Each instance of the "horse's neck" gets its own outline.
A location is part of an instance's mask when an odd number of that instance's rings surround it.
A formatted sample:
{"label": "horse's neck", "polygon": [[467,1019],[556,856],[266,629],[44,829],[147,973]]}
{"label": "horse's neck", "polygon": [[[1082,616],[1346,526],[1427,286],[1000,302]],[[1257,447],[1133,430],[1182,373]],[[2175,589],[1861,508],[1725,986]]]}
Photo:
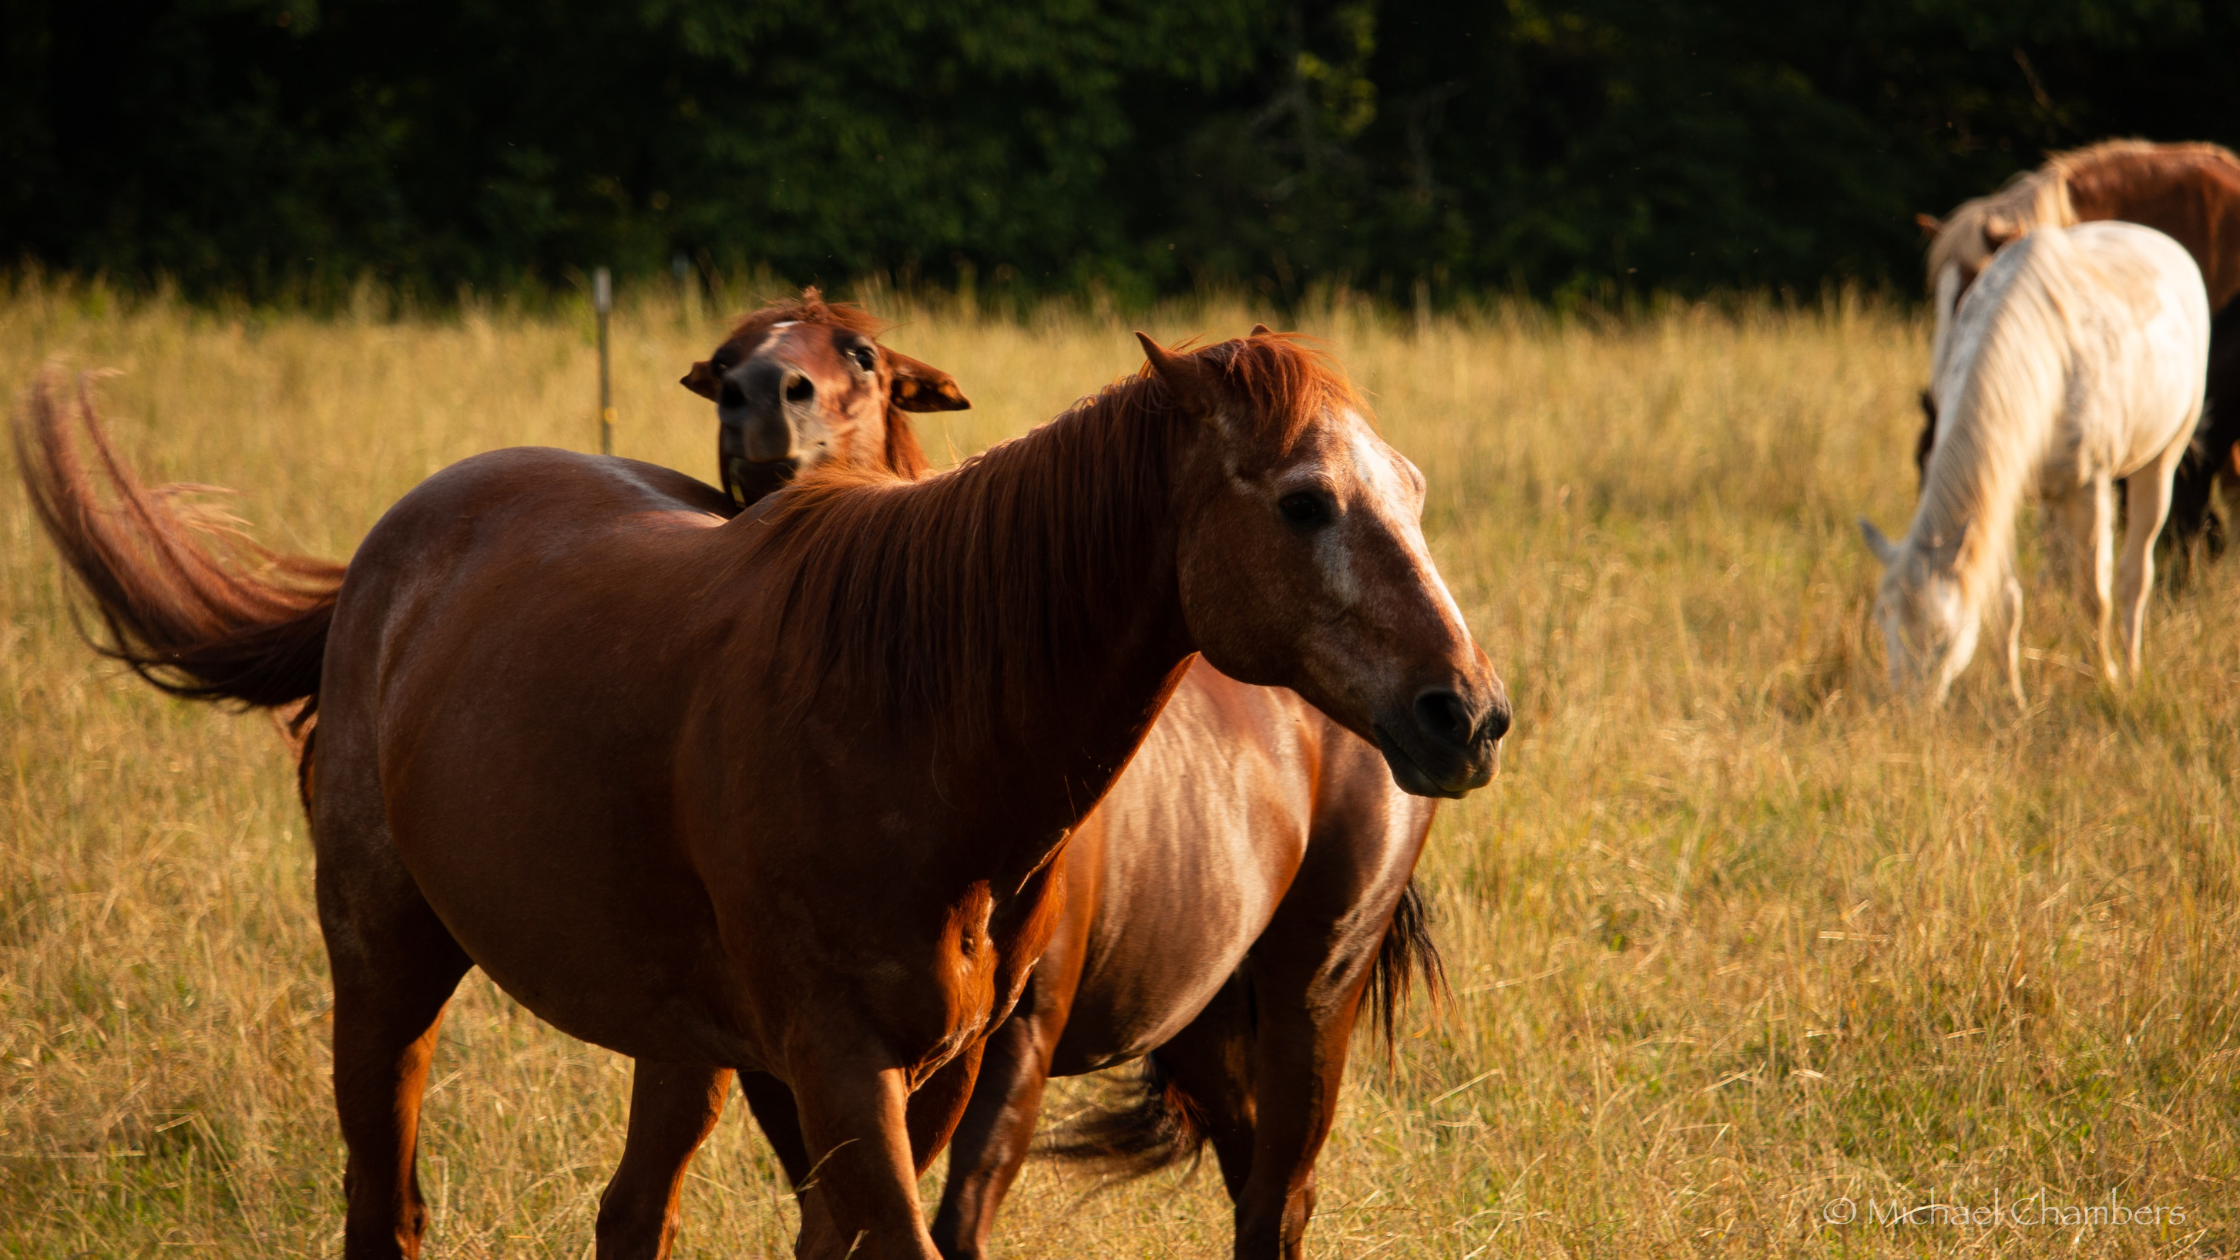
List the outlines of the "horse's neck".
{"label": "horse's neck", "polygon": [[1927,552],[1950,549],[1965,588],[1980,592],[2011,560],[2015,518],[2062,419],[2068,350],[2058,304],[2049,300],[2039,284],[2012,282],[1985,326],[1972,330],[1980,338],[1974,346],[1947,346],[1946,354],[1967,359],[1952,365],[1954,380],[1940,383],[1939,434],[1908,541]]}
{"label": "horse's neck", "polygon": [[807,703],[875,706],[904,737],[925,742],[941,799],[962,811],[996,811],[1009,829],[1070,828],[1100,797],[1154,719],[1191,648],[1176,576],[1171,482],[1205,427],[1143,401],[1141,383],[1126,385],[945,475],[865,494],[830,549],[815,547],[804,582],[823,576],[822,591],[795,584],[796,609],[824,609],[795,627],[805,651],[825,657],[803,675],[820,679]]}

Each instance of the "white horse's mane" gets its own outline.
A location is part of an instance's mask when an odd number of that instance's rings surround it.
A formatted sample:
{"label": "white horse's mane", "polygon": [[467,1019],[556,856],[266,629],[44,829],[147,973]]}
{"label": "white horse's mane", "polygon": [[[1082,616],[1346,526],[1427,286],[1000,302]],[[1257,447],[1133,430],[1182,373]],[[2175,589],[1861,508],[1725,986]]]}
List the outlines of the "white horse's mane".
{"label": "white horse's mane", "polygon": [[2063,231],[2034,233],[2013,245],[1964,298],[1964,318],[1955,319],[1952,345],[1935,385],[1942,404],[1938,435],[1906,546],[1923,552],[1956,547],[1953,574],[1972,606],[2009,575],[2013,562],[2014,520],[2061,407],[2073,350],[2068,308],[2073,301],[2074,246]]}

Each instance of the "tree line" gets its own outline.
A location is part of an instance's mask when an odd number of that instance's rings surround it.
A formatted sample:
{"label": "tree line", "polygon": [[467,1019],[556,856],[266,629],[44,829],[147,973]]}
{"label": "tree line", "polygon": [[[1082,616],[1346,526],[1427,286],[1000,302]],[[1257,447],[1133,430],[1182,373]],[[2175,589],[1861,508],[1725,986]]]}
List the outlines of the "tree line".
{"label": "tree line", "polygon": [[1918,211],[1940,211],[2063,148],[2114,135],[2240,142],[2240,6],[2183,0],[1581,0],[1324,0],[754,0],[14,0],[0,39],[0,241],[11,261],[260,300],[345,286],[365,275],[438,298],[458,288],[550,287],[599,262],[628,275],[765,265],[790,281],[834,283],[875,271],[930,284],[1051,293],[1101,285],[1122,298],[1245,285],[1280,303],[1334,282],[1406,299],[1496,292],[1548,298],[1857,284],[1918,290]]}

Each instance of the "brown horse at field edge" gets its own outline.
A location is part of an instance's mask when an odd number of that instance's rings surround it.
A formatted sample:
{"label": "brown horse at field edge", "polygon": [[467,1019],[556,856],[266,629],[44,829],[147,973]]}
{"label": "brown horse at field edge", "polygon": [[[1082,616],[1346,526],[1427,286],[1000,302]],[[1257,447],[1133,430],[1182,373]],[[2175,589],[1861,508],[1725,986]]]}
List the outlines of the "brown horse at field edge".
{"label": "brown horse at field edge", "polygon": [[[1046,1079],[1145,1060],[1135,1102],[1081,1124],[1059,1150],[1141,1173],[1188,1157],[1210,1137],[1236,1212],[1237,1256],[1300,1256],[1314,1200],[1313,1167],[1334,1115],[1360,1000],[1373,989],[1387,1035],[1414,966],[1437,985],[1437,961],[1410,878],[1433,815],[1433,802],[1399,792],[1374,749],[1285,690],[1242,685],[1200,661],[1189,670],[1135,757],[1064,848],[1065,911],[1013,1014],[989,1035],[973,1097],[950,1145],[949,1174],[931,1234],[945,1256],[983,1256],[996,1213],[1030,1148]],[[792,381],[820,373],[817,350],[762,336],[752,316],[682,383],[707,396],[719,391],[742,413],[785,415]],[[745,1074],[741,1085],[797,1184],[808,1173],[788,1091],[766,1075]],[[838,462],[916,442],[894,432],[909,419],[889,409],[887,433],[836,434],[822,457]],[[690,1151],[667,1148],[679,1180]],[[632,1159],[644,1141],[633,1128]]]}
{"label": "brown horse at field edge", "polygon": [[[2117,140],[2052,155],[2041,168],[2019,175],[2000,191],[1962,204],[1943,219],[1917,216],[1932,238],[1927,260],[1928,281],[1935,298],[1932,379],[1942,372],[1949,328],[1958,303],[1995,251],[2033,228],[2118,219],[2156,228],[2183,244],[2202,271],[2213,317],[2204,421],[2172,487],[2166,530],[2181,565],[2193,539],[2203,539],[2211,557],[2224,550],[2223,528],[2208,507],[2217,477],[2233,469],[2236,443],[2240,443],[2240,305],[2233,300],[2240,295],[2240,158],[2218,145]],[[1937,427],[1938,400],[1923,391],[1924,422],[1914,456],[1924,478]]]}
{"label": "brown horse at field edge", "polygon": [[[1507,703],[1427,560],[1415,520],[1421,480],[1373,435],[1343,379],[1297,347],[1258,337],[1177,356],[1145,342],[1150,368],[1036,432],[925,482],[823,472],[731,521],[675,506],[712,492],[666,469],[552,451],[497,451],[441,472],[392,508],[354,557],[332,610],[321,674],[314,826],[321,914],[336,978],[336,1091],[350,1157],[346,1249],[355,1256],[416,1252],[424,1218],[412,1168],[419,1096],[442,1005],[470,963],[556,1026],[713,1086],[738,1066],[770,1072],[791,1087],[817,1174],[804,1196],[803,1255],[932,1255],[912,1184],[966,1103],[983,1031],[1014,999],[1058,909],[1051,859],[1140,739],[1192,648],[1247,680],[1291,686],[1379,746],[1394,774],[1415,791],[1457,795],[1489,778]],[[25,473],[67,556],[89,486],[54,476],[64,410],[44,386],[28,408]],[[678,1125],[697,1128],[721,1092],[706,1092]]]}
{"label": "brown horse at field edge", "polygon": [[[717,404],[719,477],[722,488],[740,505],[751,504],[790,481],[801,469],[826,460],[883,465],[907,477],[921,476],[929,467],[902,411],[964,410],[970,404],[950,375],[876,343],[879,322],[851,303],[827,303],[813,286],[798,299],[769,305],[743,318],[708,360],[695,365],[682,384]],[[884,390],[864,384],[878,379],[882,362],[889,384]],[[875,448],[856,450],[856,441],[876,442]]]}

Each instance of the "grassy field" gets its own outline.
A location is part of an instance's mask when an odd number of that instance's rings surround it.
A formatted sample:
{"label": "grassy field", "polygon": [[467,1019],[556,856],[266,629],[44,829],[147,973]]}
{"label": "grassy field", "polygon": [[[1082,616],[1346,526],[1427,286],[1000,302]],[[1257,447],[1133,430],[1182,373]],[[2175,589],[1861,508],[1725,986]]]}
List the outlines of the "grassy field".
{"label": "grassy field", "polygon": [[[1500,780],[1442,816],[1422,866],[1458,996],[1442,1015],[1416,1006],[1394,1066],[1365,1041],[1323,1170],[1313,1256],[2225,1255],[2240,1249],[2240,856],[2233,804],[2240,727],[2240,561],[2152,606],[2146,679],[2120,692],[2079,674],[2085,631],[2063,594],[2029,583],[2030,711],[2018,715],[1980,662],[1937,717],[1891,707],[1865,616],[1876,572],[1852,519],[1904,524],[1926,332],[1912,316],[1840,303],[1805,312],[1670,309],[1604,324],[1496,314],[1417,327],[1339,303],[1311,321],[1373,397],[1388,437],[1427,473],[1432,547],[1518,708]],[[8,463],[0,491],[0,1255],[329,1255],[339,1250],[341,1150],[327,1096],[329,1003],[304,826],[272,724],[168,700],[91,655]],[[0,296],[0,379],[16,390],[46,360],[122,370],[101,386],[114,432],[151,476],[227,484],[263,540],[341,557],[393,499],[445,463],[502,444],[595,442],[590,320],[475,310],[444,320],[219,315],[52,286]],[[589,1256],[595,1198],[621,1148],[627,1062],[558,1035],[471,976],[445,1024],[422,1161],[441,1256]],[[978,408],[925,422],[937,462],[1023,430],[1137,363],[1127,322],[1064,311],[1011,322],[889,304],[897,347],[955,371]],[[1225,1255],[1228,1214],[1215,1177],[1159,1178],[1100,1195],[1072,1173],[1032,1164],[998,1232],[1013,1257]],[[715,320],[649,299],[617,313],[618,450],[713,477],[713,416],[673,381],[715,342]],[[737,1104],[694,1168],[680,1255],[786,1254],[793,1212],[773,1162]],[[1242,333],[1255,311],[1184,308],[1145,321],[1160,335]],[[2083,1219],[2112,1203],[2149,1221]]]}

